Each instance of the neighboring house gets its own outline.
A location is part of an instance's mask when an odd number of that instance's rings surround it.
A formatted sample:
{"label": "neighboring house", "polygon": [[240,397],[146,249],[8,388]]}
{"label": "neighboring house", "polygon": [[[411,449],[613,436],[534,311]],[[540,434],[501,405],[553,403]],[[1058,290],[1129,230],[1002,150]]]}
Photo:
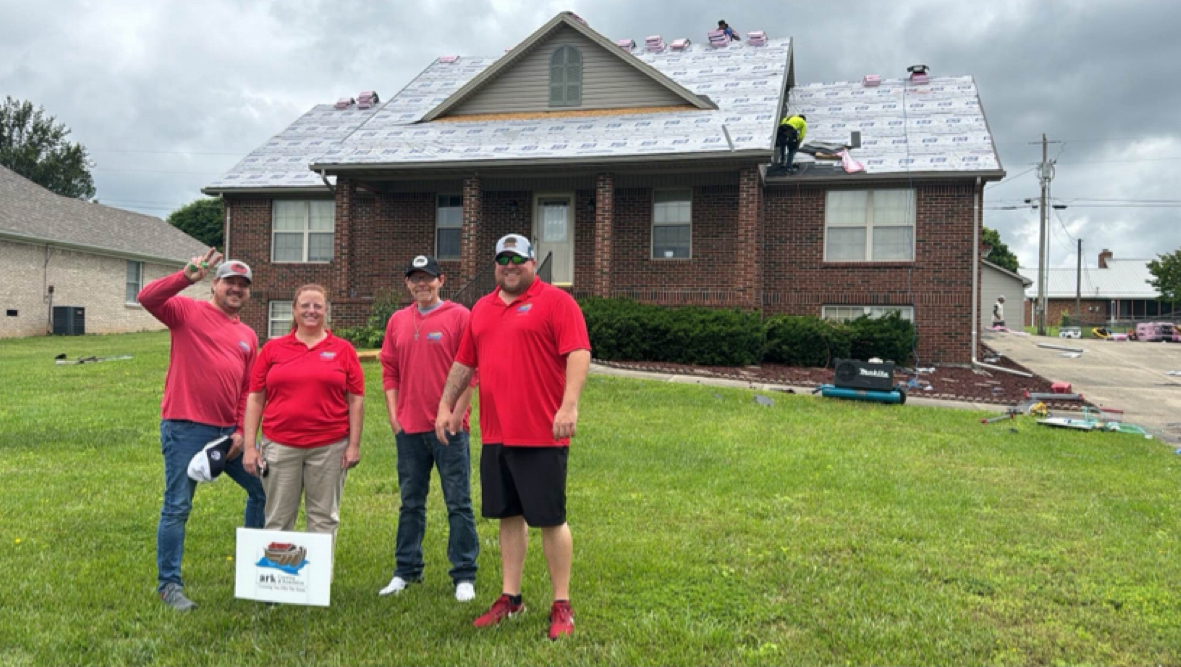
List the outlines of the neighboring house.
{"label": "neighboring house", "polygon": [[[113,333],[160,329],[164,327],[135,301],[139,289],[147,282],[179,270],[190,258],[205,251],[202,243],[157,218],[71,198],[60,196],[0,166],[0,265],[4,271],[4,280],[0,282],[0,305],[6,312],[0,323],[0,337],[44,335],[53,331],[53,306],[67,306],[81,309],[85,333]],[[208,295],[208,286],[195,285],[184,293],[201,299]]]}
{"label": "neighboring house", "polygon": [[982,260],[980,291],[981,296],[980,321],[981,328],[990,328],[992,321],[992,306],[1002,294],[1006,299],[1004,311],[1006,326],[1019,331],[1025,326],[1024,305],[1024,292],[1034,281],[989,262]]}
{"label": "neighboring house", "polygon": [[[650,38],[644,43],[613,42],[564,11],[499,58],[440,57],[388,101],[371,94],[315,107],[203,190],[226,200],[229,253],[255,266],[255,297],[243,317],[263,335],[282,333],[296,286],[316,281],[330,288],[335,322],[348,327],[363,322],[376,295],[401,288],[401,269],[416,253],[436,253],[448,275],[448,296],[466,301],[487,289],[493,242],[507,232],[533,237],[552,281],[578,296],[628,297],[655,304],[689,304],[845,318],[896,311],[917,323],[920,357],[926,362],[967,362],[971,358],[973,262],[984,182],[1004,177],[971,77],[796,85],[791,39],[753,39],[720,46]],[[802,172],[789,178],[769,169],[778,119],[787,110],[808,115],[806,146],[850,144],[864,171],[849,174],[836,162],[799,154]]]}
{"label": "neighboring house", "polygon": [[[1158,301],[1160,294],[1149,282],[1153,277],[1148,268],[1150,259],[1114,259],[1112,251],[1104,249],[1098,256],[1098,268],[1086,267],[1081,268],[1081,282],[1078,268],[1047,269],[1047,326],[1058,326],[1063,312],[1075,317],[1077,296],[1080,320],[1085,324],[1097,325],[1113,321],[1143,321],[1158,318],[1175,320],[1172,304]],[[1028,322],[1035,323],[1034,314],[1037,298],[1037,268],[1022,271],[1032,280],[1033,285],[1025,291],[1025,309]]]}

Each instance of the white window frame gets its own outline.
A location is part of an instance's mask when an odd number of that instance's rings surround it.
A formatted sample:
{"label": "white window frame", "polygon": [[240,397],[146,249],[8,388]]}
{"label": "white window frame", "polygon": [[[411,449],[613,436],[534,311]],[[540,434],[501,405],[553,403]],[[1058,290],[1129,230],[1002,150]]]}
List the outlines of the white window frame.
{"label": "white window frame", "polygon": [[[290,332],[292,317],[293,319],[293,301],[271,300],[268,304],[268,325],[267,334],[270,339],[277,338],[285,335]],[[276,323],[279,323],[279,330],[276,334]],[[285,315],[281,309],[286,306]],[[276,305],[281,308],[276,309]],[[275,312],[279,311],[278,316]]]}
{"label": "white window frame", "polygon": [[[548,107],[574,108],[582,106],[583,79],[584,57],[577,47],[570,45],[561,45],[551,54],[549,63],[548,94]],[[577,56],[577,63],[564,62],[560,64],[556,64],[559,54],[572,53]],[[554,73],[558,68],[562,68],[563,76],[562,83],[554,83]],[[560,100],[555,100],[554,92],[557,88],[561,90]],[[572,87],[577,87],[577,96],[570,95]],[[576,77],[576,81],[571,80]]]}
{"label": "white window frame", "polygon": [[[463,208],[462,195],[456,194],[439,194],[436,198],[435,246],[435,257],[439,260],[443,261],[448,260],[458,260],[462,258],[462,236]],[[440,251],[439,236],[440,230],[451,230],[453,229],[460,230],[460,245],[459,254],[455,255],[443,255]],[[450,199],[459,199],[459,209],[460,213],[458,225],[442,225],[441,212],[443,208],[442,201],[445,198]],[[448,206],[449,209],[454,207]]]}
{"label": "white window frame", "polygon": [[134,289],[128,293],[128,289],[134,284],[131,280],[125,280],[125,305],[139,305],[138,298],[138,293],[143,289],[143,262],[127,260],[126,265],[125,272],[130,269],[135,265],[137,270],[137,274]]}
{"label": "white window frame", "polygon": [[880,318],[891,312],[898,312],[904,320],[914,323],[914,306],[876,305],[858,305],[841,304],[837,305],[822,305],[821,318],[844,322],[851,321],[857,319],[863,315],[867,315],[874,319]]}
{"label": "white window frame", "polygon": [[[652,199],[652,222],[650,232],[650,258],[654,260],[677,260],[681,261],[693,259],[693,190],[689,188],[661,188],[653,190]],[[684,257],[669,257],[663,254],[658,256],[656,252],[655,241],[656,227],[688,227],[689,239],[688,255]],[[688,221],[657,221],[657,214],[657,195],[681,193],[685,195],[685,201],[688,207]]]}
{"label": "white window frame", "polygon": [[[916,212],[916,198],[914,189],[895,189],[872,190],[831,190],[826,193],[825,214],[824,250],[824,261],[834,263],[911,263],[915,261],[917,237]],[[879,192],[908,192],[908,198],[905,225],[891,224],[877,224],[878,229],[910,228],[910,257],[905,259],[896,258],[888,259],[875,259],[873,254],[875,223],[874,218],[874,195]],[[864,228],[866,232],[865,237],[865,251],[862,258],[854,259],[834,259],[829,257],[829,235],[832,228]],[[866,192],[865,220],[859,224],[833,220],[835,208],[832,201],[833,195],[855,192]]]}
{"label": "white window frame", "polygon": [[[334,256],[335,230],[335,203],[331,200],[295,200],[277,199],[272,201],[272,222],[271,263],[276,264],[301,264],[305,263],[318,264],[327,264],[331,262]],[[301,230],[276,230],[276,223],[279,205],[293,203],[303,204],[304,208],[303,224]],[[302,232],[302,251],[300,260],[287,259],[283,260],[276,259],[275,254],[276,249],[275,242],[276,236],[280,234],[298,234]],[[311,230],[311,206],[313,202],[330,203],[332,212],[332,231],[318,230]],[[333,250],[328,259],[309,260],[310,235],[319,235],[328,234],[332,236],[332,244]]]}

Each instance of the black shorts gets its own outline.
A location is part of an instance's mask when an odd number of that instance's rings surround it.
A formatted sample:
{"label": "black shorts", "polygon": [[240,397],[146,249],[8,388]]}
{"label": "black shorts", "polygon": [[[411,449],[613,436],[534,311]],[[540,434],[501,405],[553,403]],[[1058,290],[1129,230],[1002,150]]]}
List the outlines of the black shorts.
{"label": "black shorts", "polygon": [[503,518],[523,516],[528,525],[534,527],[551,527],[566,523],[566,486],[568,447],[516,447],[497,444],[483,444],[480,465],[482,493],[482,516],[488,518]]}

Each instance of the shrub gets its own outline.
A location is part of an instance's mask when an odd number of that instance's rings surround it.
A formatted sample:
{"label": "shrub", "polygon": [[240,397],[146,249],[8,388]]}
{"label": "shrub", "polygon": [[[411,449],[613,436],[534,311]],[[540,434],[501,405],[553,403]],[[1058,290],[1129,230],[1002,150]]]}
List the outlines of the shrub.
{"label": "shrub", "polygon": [[603,360],[656,361],[690,364],[739,366],[758,363],[762,354],[763,332],[758,313],[697,307],[672,308],[642,304],[628,299],[588,298],[580,301],[595,357]]}
{"label": "shrub", "polygon": [[378,294],[371,308],[371,312],[366,324],[360,327],[334,329],[333,334],[348,341],[358,349],[369,349],[380,348],[383,342],[386,326],[391,315],[401,307],[401,292],[391,290]]}
{"label": "shrub", "polygon": [[765,322],[766,336],[764,359],[769,362],[798,366],[822,367],[831,365],[833,359],[850,357],[851,330],[847,325],[833,320],[828,320],[815,316],[799,316],[783,315],[770,318]]}
{"label": "shrub", "polygon": [[852,358],[866,360],[875,357],[901,365],[908,365],[913,351],[918,344],[914,324],[903,318],[896,312],[892,312],[885,316],[874,319],[864,316],[848,323],[852,336],[850,353]]}

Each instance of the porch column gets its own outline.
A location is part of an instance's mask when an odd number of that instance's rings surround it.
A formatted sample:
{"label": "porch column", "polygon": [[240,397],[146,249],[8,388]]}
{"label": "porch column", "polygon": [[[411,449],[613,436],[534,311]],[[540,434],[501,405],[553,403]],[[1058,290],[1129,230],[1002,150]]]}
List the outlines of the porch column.
{"label": "porch column", "polygon": [[482,198],[481,181],[477,175],[464,178],[463,189],[461,240],[461,285],[467,283],[475,278],[481,266],[492,262],[491,250],[480,247],[480,219],[482,215]]}
{"label": "porch column", "polygon": [[745,294],[743,306],[758,310],[762,309],[763,281],[763,223],[762,186],[757,165],[740,170],[739,175],[739,196],[737,230],[738,252],[742,290]]}
{"label": "porch column", "polygon": [[614,188],[613,174],[609,173],[597,174],[595,196],[595,218],[592,293],[596,296],[606,298],[611,297],[612,271],[613,233],[614,218],[613,214]]}
{"label": "porch column", "polygon": [[[352,232],[357,188],[355,182],[349,179],[338,177],[335,196],[334,251],[334,259],[336,263],[336,281],[335,290],[338,298],[350,298],[353,287],[351,278],[352,268]],[[328,286],[331,291],[333,286]]]}

